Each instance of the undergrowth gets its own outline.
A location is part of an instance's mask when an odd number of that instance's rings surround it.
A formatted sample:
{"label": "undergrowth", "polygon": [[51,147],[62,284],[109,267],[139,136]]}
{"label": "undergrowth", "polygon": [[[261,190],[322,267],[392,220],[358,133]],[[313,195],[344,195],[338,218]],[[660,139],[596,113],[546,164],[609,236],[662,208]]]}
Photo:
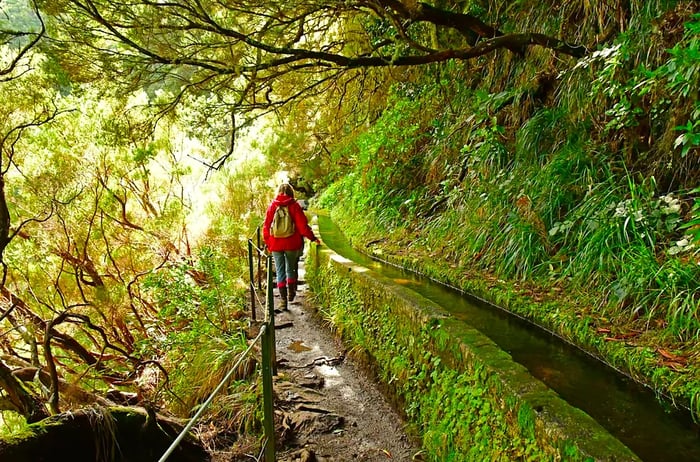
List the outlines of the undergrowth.
{"label": "undergrowth", "polygon": [[[330,209],[356,247],[366,246],[455,285],[479,291],[593,351],[660,391],[692,405],[697,414],[700,391],[696,360],[700,325],[697,319],[700,289],[700,210],[698,203],[700,173],[700,107],[697,102],[700,85],[700,19],[691,2],[637,2],[618,10],[617,24],[606,15],[607,4],[575,10],[573,1],[559,8],[559,23],[546,26],[566,28],[580,15],[597,32],[620,29],[579,62],[559,62],[537,52],[533,60],[521,62],[502,55],[482,63],[483,73],[471,78],[463,68],[451,65],[427,71],[424,80],[394,85],[389,106],[367,132],[339,146],[355,160],[353,168],[327,188],[319,204]],[[550,316],[548,300],[557,302],[557,319]],[[630,351],[618,347],[623,340],[641,347]],[[582,34],[582,42],[594,37]]]}
{"label": "undergrowth", "polygon": [[[167,404],[168,409],[181,416],[191,416],[215,389],[248,347],[246,336],[248,317],[245,287],[232,276],[244,268],[237,260],[229,258],[211,247],[199,248],[194,260],[178,266],[166,267],[148,276],[143,286],[146,293],[154,299],[160,309],[159,316],[161,324],[178,328],[164,330],[168,335],[155,336],[152,340],[141,345],[140,354],[145,357],[159,358],[164,368],[170,372],[163,378],[154,370],[151,375],[154,381],[143,388],[150,391],[149,400],[160,405]],[[215,421],[221,435],[233,435],[234,440],[247,433],[259,433],[262,419],[262,395],[256,372],[256,356],[249,356],[241,361],[227,386],[228,393],[222,393],[212,403],[205,419]]]}

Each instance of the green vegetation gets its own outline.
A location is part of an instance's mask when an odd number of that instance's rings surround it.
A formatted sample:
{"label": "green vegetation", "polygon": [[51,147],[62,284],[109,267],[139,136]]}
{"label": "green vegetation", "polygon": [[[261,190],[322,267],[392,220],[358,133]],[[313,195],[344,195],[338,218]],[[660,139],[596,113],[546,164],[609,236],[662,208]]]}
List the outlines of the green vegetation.
{"label": "green vegetation", "polygon": [[[245,239],[253,234],[278,179],[287,175],[303,196],[316,195],[359,247],[496,302],[559,333],[681,403],[700,411],[699,339],[700,229],[700,19],[695,1],[524,1],[480,0],[424,2],[366,1],[345,2],[135,1],[128,5],[107,0],[6,0],[0,3],[0,318],[3,354],[0,365],[2,431],[95,402],[107,395],[130,396],[184,415],[197,405],[245,345]],[[214,411],[234,433],[256,427],[257,386],[248,363]],[[473,400],[472,391],[444,390],[430,399]],[[344,326],[362,346],[361,329],[350,319]],[[499,419],[477,405],[472,419]],[[529,454],[528,431],[523,432],[522,458]],[[440,369],[433,356],[417,363]],[[425,397],[406,394],[407,407]],[[329,319],[345,315],[341,309],[328,310]],[[525,410],[516,418],[526,429],[528,418]]]}
{"label": "green vegetation", "polygon": [[[355,348],[355,356],[365,360],[391,392],[421,440],[425,460],[446,461],[486,460],[500,461],[525,460],[549,461],[628,460],[636,460],[627,449],[579,410],[564,406],[557,395],[532,378],[526,370],[477,331],[447,317],[428,301],[364,271],[356,271],[330,259],[322,252],[314,252],[307,263],[307,277],[319,305],[340,336]],[[542,409],[551,409],[554,417],[550,420]]]}
{"label": "green vegetation", "polygon": [[[65,75],[54,75],[49,58],[36,54],[31,62],[48,66],[1,83],[0,134],[2,161],[0,203],[8,209],[1,217],[2,311],[3,359],[0,365],[0,386],[11,396],[26,394],[32,400],[7,399],[0,410],[0,434],[20,434],[27,423],[55,413],[92,405],[108,396],[117,403],[138,398],[139,403],[186,417],[205,399],[247,347],[247,265],[245,238],[254,234],[269,188],[259,174],[263,167],[253,160],[232,168],[209,183],[202,182],[207,168],[187,157],[205,150],[199,141],[189,137],[181,119],[166,119],[150,127],[159,99],[137,91],[124,100],[111,93],[110,88],[72,82],[70,88],[64,86]],[[237,399],[232,405],[230,396],[215,402],[209,418],[220,420],[223,436],[235,436],[259,428],[256,362],[245,361],[228,389]],[[207,195],[225,197],[207,208]],[[62,385],[60,394],[50,396],[54,380]],[[56,379],[52,379],[46,364],[55,363]]]}
{"label": "green vegetation", "polygon": [[[700,381],[696,359],[700,325],[697,320],[700,289],[700,254],[698,236],[699,149],[697,137],[699,72],[698,51],[700,18],[688,2],[635,3],[625,18],[626,29],[581,61],[562,61],[534,50],[525,61],[500,54],[473,70],[451,65],[427,71],[423,78],[392,86],[384,113],[362,134],[338,140],[338,150],[354,160],[351,170],[326,189],[319,205],[328,208],[359,249],[371,242],[371,252],[502,304],[594,352],[663,393],[699,411]],[[591,21],[603,19],[601,6],[575,12],[584,17],[579,33],[585,34]],[[528,3],[519,14],[539,17]],[[554,21],[543,26],[552,29],[565,26]]]}

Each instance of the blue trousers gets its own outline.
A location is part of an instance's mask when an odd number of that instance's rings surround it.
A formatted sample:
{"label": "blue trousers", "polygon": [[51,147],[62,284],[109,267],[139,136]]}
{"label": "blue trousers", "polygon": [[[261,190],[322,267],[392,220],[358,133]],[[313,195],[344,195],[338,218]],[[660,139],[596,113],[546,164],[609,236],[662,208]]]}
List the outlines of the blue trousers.
{"label": "blue trousers", "polygon": [[272,255],[275,263],[277,287],[284,287],[290,284],[296,283],[298,278],[298,262],[303,252],[303,248],[298,250],[274,252],[273,250]]}

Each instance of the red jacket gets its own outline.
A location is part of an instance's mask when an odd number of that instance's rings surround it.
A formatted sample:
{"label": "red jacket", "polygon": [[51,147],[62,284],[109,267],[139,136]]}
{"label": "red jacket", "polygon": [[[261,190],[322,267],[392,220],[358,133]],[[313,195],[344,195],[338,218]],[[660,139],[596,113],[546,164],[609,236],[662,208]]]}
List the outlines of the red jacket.
{"label": "red jacket", "polygon": [[[299,204],[293,198],[283,194],[279,194],[272,202],[266,211],[266,215],[263,227],[263,235],[265,243],[270,251],[277,251],[300,250],[303,246],[303,236],[312,241],[316,241],[317,239],[309,225],[306,215]],[[295,233],[289,237],[279,238],[270,235],[270,228],[276,210],[279,205],[287,206],[291,217],[295,225]]]}

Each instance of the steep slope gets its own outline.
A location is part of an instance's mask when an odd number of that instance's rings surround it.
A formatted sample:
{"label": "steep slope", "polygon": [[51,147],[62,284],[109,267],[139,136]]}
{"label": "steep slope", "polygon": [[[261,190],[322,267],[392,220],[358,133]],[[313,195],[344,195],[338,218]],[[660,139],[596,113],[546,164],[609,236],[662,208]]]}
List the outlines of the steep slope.
{"label": "steep slope", "polygon": [[700,114],[697,100],[700,74],[696,61],[700,41],[697,2],[656,2],[615,2],[595,6],[587,2],[536,2],[469,4],[508,30],[541,30],[547,33],[564,33],[596,50],[583,59],[562,59],[545,50],[532,49],[522,57],[506,51],[468,66],[457,62],[430,68],[394,84],[382,114],[364,130],[334,141],[333,156],[346,161],[328,175],[332,181],[321,200],[357,246],[498,303],[554,331],[684,405],[697,407],[700,381],[697,344],[700,328],[697,318],[700,271],[697,237],[700,218],[697,187],[700,176],[697,130]]}

